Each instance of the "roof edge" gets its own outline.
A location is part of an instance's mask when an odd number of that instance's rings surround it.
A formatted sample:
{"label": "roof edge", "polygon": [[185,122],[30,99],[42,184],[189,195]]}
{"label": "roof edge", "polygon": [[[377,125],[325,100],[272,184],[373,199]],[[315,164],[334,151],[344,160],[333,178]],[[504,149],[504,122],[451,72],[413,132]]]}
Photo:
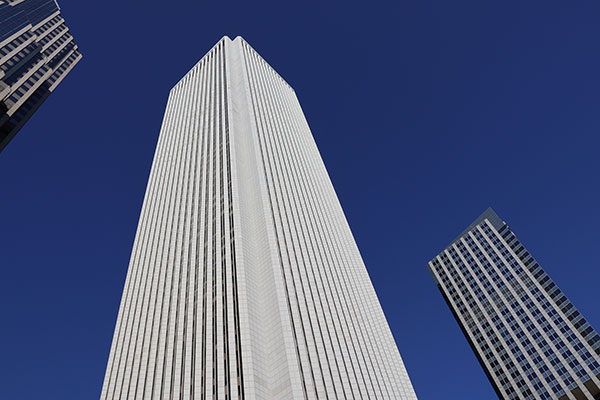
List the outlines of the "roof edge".
{"label": "roof edge", "polygon": [[455,238],[444,250],[449,248],[463,237],[476,226],[478,225],[486,219],[498,230],[504,225],[506,224],[497,214],[490,206],[485,211]]}

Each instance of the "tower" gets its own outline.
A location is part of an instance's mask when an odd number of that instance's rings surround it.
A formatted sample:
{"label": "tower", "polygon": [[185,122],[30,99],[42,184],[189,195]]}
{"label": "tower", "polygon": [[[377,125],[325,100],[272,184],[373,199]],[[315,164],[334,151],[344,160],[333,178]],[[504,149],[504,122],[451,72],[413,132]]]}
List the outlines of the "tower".
{"label": "tower", "polygon": [[597,333],[535,260],[507,225],[492,209],[488,209],[442,252],[429,263],[429,268],[441,292],[498,395],[502,399],[540,399],[579,400],[600,398],[600,337]]}
{"label": "tower", "polygon": [[101,399],[359,399],[417,399],[359,252],[293,89],[241,38],[224,38],[171,90],[139,222],[109,358]]}
{"label": "tower", "polygon": [[21,128],[82,57],[62,17],[57,3],[53,0],[0,0],[0,150],[1,152]]}

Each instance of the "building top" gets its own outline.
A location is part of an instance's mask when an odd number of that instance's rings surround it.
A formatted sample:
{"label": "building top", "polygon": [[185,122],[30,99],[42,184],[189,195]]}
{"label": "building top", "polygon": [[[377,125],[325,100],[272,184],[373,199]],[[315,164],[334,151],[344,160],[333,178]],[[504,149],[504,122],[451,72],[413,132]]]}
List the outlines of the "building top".
{"label": "building top", "polygon": [[276,76],[288,87],[295,92],[294,88],[252,47],[242,36],[237,36],[232,40],[228,35],[224,35],[188,72],[175,84],[171,90],[172,91],[184,82],[189,73],[196,68],[200,68],[204,61],[210,57],[212,52],[224,44],[224,42],[231,43],[240,42],[243,46],[247,46],[260,60],[260,62],[264,63],[271,71]]}
{"label": "building top", "polygon": [[451,242],[439,254],[452,247],[454,243],[458,241],[466,235],[485,220],[489,220],[493,227],[498,230],[502,228],[502,226],[506,224],[496,213],[490,206],[476,219],[465,229]]}
{"label": "building top", "polygon": [[496,213],[491,207],[489,207],[459,235],[443,250],[445,250],[449,248],[467,234],[474,228],[478,225],[482,223],[485,219],[489,220],[493,227],[498,230],[506,224]]}

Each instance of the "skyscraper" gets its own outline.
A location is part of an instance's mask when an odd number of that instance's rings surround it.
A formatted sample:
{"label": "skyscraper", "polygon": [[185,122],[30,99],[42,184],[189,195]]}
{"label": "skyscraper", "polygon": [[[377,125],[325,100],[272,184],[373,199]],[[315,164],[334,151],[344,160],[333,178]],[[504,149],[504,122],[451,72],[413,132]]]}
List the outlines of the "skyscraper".
{"label": "skyscraper", "polygon": [[488,209],[440,254],[429,263],[429,268],[441,292],[500,398],[505,399],[600,399],[600,337],[520,242],[505,222],[500,219],[492,209]]}
{"label": "skyscraper", "polygon": [[233,41],[225,37],[171,90],[145,196],[119,312],[101,396],[101,399],[417,399],[367,272],[293,89],[240,36]]}
{"label": "skyscraper", "polygon": [[62,17],[57,3],[53,0],[0,0],[0,151],[2,151],[10,141],[39,107],[82,57]]}

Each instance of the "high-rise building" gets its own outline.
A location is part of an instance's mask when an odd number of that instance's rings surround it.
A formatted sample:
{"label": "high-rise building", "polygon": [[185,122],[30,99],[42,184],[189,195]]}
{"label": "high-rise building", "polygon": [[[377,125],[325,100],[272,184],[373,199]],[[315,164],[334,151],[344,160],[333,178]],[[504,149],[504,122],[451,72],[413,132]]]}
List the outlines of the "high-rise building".
{"label": "high-rise building", "polygon": [[488,209],[440,254],[429,263],[429,268],[441,292],[498,395],[502,399],[564,399],[579,400],[600,398],[600,337],[516,237],[507,224],[500,219],[492,209]]}
{"label": "high-rise building", "polygon": [[233,41],[225,37],[171,90],[145,196],[119,312],[101,396],[102,400],[152,399],[417,399],[383,312],[294,91],[240,36]]}
{"label": "high-rise building", "polygon": [[57,3],[53,0],[0,0],[0,151],[2,151],[19,130],[82,57],[62,17]]}

